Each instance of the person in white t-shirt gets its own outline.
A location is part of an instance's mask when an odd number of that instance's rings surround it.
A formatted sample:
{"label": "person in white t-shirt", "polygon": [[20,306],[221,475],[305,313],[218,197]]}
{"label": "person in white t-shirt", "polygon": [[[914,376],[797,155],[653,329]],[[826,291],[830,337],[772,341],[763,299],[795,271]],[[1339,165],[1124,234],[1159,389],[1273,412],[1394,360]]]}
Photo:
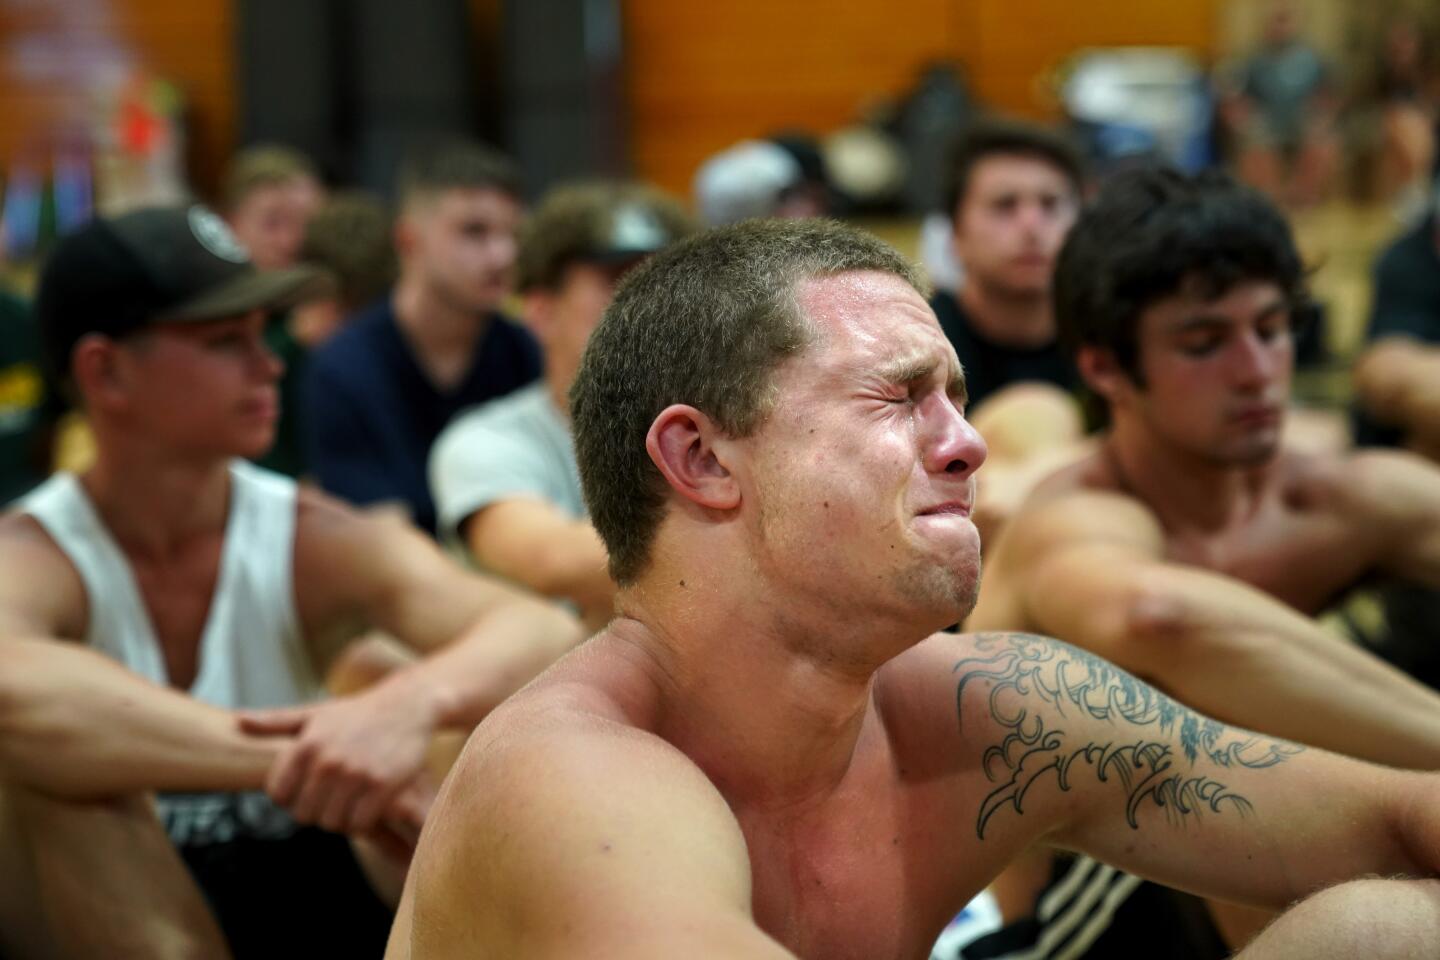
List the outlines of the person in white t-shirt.
{"label": "person in white t-shirt", "polygon": [[619,278],[640,260],[692,231],[691,221],[678,204],[653,189],[633,184],[594,182],[563,186],[549,193],[521,235],[518,266],[524,318],[544,349],[544,380],[458,416],[439,437],[431,453],[429,472],[442,537],[467,552],[477,564],[543,595],[567,601],[595,628],[609,620],[614,586],[606,570],[606,552],[587,517],[571,440],[567,396],[588,338],[612,298]]}
{"label": "person in white t-shirt", "polygon": [[[242,460],[262,452],[274,437],[280,364],[262,340],[266,314],[314,293],[321,277],[308,269],[259,271],[217,215],[197,207],[143,210],[92,224],[63,239],[42,273],[36,310],[48,357],[80,399],[95,430],[97,461],[82,474],[58,473],[0,518],[0,951],[6,958],[378,956],[413,843],[434,796],[427,760],[433,733],[450,728],[466,730],[581,637],[572,616],[454,566],[423,536],[400,523],[367,516]],[[412,651],[361,692],[326,700],[320,679],[348,639],[369,627],[389,633]]]}

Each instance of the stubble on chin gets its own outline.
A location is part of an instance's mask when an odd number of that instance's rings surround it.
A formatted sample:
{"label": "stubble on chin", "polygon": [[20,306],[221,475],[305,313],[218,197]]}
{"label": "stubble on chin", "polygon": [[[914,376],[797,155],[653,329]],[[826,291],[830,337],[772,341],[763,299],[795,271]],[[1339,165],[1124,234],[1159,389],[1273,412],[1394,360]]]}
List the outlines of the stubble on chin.
{"label": "stubble on chin", "polygon": [[919,562],[899,574],[896,585],[901,596],[918,610],[948,611],[951,623],[959,623],[969,616],[978,598],[982,563],[978,551],[975,558],[956,568],[930,562]]}

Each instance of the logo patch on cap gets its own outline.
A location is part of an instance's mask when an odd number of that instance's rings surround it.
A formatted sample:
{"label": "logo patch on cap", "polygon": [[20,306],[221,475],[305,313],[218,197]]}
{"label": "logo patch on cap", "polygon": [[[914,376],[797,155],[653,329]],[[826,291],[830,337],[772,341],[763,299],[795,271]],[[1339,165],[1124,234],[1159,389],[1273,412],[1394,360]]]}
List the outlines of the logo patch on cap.
{"label": "logo patch on cap", "polygon": [[609,247],[616,250],[655,251],[666,245],[669,239],[667,231],[656,216],[648,210],[634,205],[627,205],[614,213],[606,243]]}
{"label": "logo patch on cap", "polygon": [[248,252],[221,218],[213,212],[201,205],[195,205],[190,207],[187,213],[187,220],[192,233],[200,244],[208,251],[217,257],[233,263],[242,264],[248,262],[249,256]]}

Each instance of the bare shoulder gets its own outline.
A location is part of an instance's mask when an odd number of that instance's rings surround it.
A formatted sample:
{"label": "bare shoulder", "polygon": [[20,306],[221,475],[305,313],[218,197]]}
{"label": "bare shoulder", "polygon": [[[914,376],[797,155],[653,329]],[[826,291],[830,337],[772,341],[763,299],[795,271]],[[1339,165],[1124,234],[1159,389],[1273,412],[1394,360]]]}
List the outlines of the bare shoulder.
{"label": "bare shoulder", "polygon": [[320,636],[338,628],[347,637],[366,623],[363,600],[374,591],[376,564],[395,548],[389,541],[404,534],[381,528],[386,521],[372,517],[320,491],[302,486],[298,494],[293,556],[293,579],[297,606],[307,635]]}
{"label": "bare shoulder", "polygon": [[1077,483],[1066,487],[1056,487],[1033,496],[1012,521],[1004,540],[1025,557],[1033,557],[1075,542],[1110,542],[1139,547],[1147,551],[1159,553],[1164,550],[1164,533],[1157,518],[1148,505],[1132,495],[1106,486]]}
{"label": "bare shoulder", "polygon": [[69,639],[80,639],[84,635],[88,617],[85,588],[77,570],[40,524],[30,516],[14,512],[0,513],[0,631],[35,633]]}
{"label": "bare shoulder", "polygon": [[478,729],[467,751],[479,763],[507,762],[510,757],[536,749],[563,752],[576,745],[626,757],[644,757],[685,770],[684,780],[697,775],[708,784],[700,770],[680,751],[654,732],[663,701],[660,686],[647,658],[633,646],[617,638],[613,625],[561,658],[537,680],[502,704]]}
{"label": "bare shoulder", "polygon": [[332,605],[347,606],[363,600],[394,579],[396,574],[412,568],[423,570],[435,562],[439,551],[431,541],[398,516],[370,513],[347,504],[320,491],[303,487],[298,495],[294,555],[297,590],[304,605],[329,609]]}
{"label": "bare shoulder", "polygon": [[1092,453],[1051,472],[1036,484],[1027,501],[1027,506],[1037,504],[1052,498],[1084,490],[1107,489],[1113,486],[1106,472],[1104,460],[1098,454]]}
{"label": "bare shoulder", "polygon": [[703,772],[682,752],[655,733],[633,724],[622,708],[590,686],[575,681],[562,670],[559,676],[547,676],[496,710],[477,730],[452,775],[461,791],[467,783],[471,797],[461,803],[491,802],[527,818],[550,800],[563,803],[597,789],[603,791],[606,799],[595,797],[591,809],[601,813],[605,807],[653,804],[710,807],[713,800],[728,812],[728,807]]}
{"label": "bare shoulder", "polygon": [[540,678],[495,710],[475,732],[453,774],[457,805],[477,804],[533,825],[538,810],[552,809],[553,813],[586,796],[584,814],[571,809],[567,817],[593,818],[594,827],[630,829],[620,822],[604,826],[617,813],[627,824],[638,811],[665,812],[696,818],[688,824],[684,819],[662,830],[737,830],[727,804],[701,769],[680,750],[655,732],[661,694],[655,681],[622,644],[604,632],[560,660]]}
{"label": "bare shoulder", "polygon": [[661,737],[632,723],[624,706],[583,679],[583,672],[565,662],[492,713],[473,734],[430,816],[410,874],[414,893],[412,942],[436,947],[460,943],[498,955],[561,956],[565,942],[600,950],[634,941],[657,918],[682,918],[695,903],[725,903],[736,917],[749,916],[750,872],[743,833],[722,796],[696,764]]}
{"label": "bare shoulder", "polygon": [[383,527],[388,523],[386,519],[372,516],[324,492],[309,486],[302,486],[297,493],[296,546],[322,551],[329,551],[351,545],[358,540],[383,536]]}

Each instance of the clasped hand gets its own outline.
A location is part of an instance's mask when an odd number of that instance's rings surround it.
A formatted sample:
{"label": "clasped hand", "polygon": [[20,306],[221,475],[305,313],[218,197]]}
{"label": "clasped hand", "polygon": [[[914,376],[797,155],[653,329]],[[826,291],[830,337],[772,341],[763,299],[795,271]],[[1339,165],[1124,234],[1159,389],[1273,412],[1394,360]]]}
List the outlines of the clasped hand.
{"label": "clasped hand", "polygon": [[393,854],[402,852],[396,847],[412,847],[435,795],[426,767],[427,750],[438,722],[425,700],[402,684],[384,682],[362,693],[304,706],[243,712],[239,719],[241,730],[250,735],[292,737],[270,768],[264,789],[276,803],[288,809],[297,822],[317,825],[323,829],[376,839]]}

